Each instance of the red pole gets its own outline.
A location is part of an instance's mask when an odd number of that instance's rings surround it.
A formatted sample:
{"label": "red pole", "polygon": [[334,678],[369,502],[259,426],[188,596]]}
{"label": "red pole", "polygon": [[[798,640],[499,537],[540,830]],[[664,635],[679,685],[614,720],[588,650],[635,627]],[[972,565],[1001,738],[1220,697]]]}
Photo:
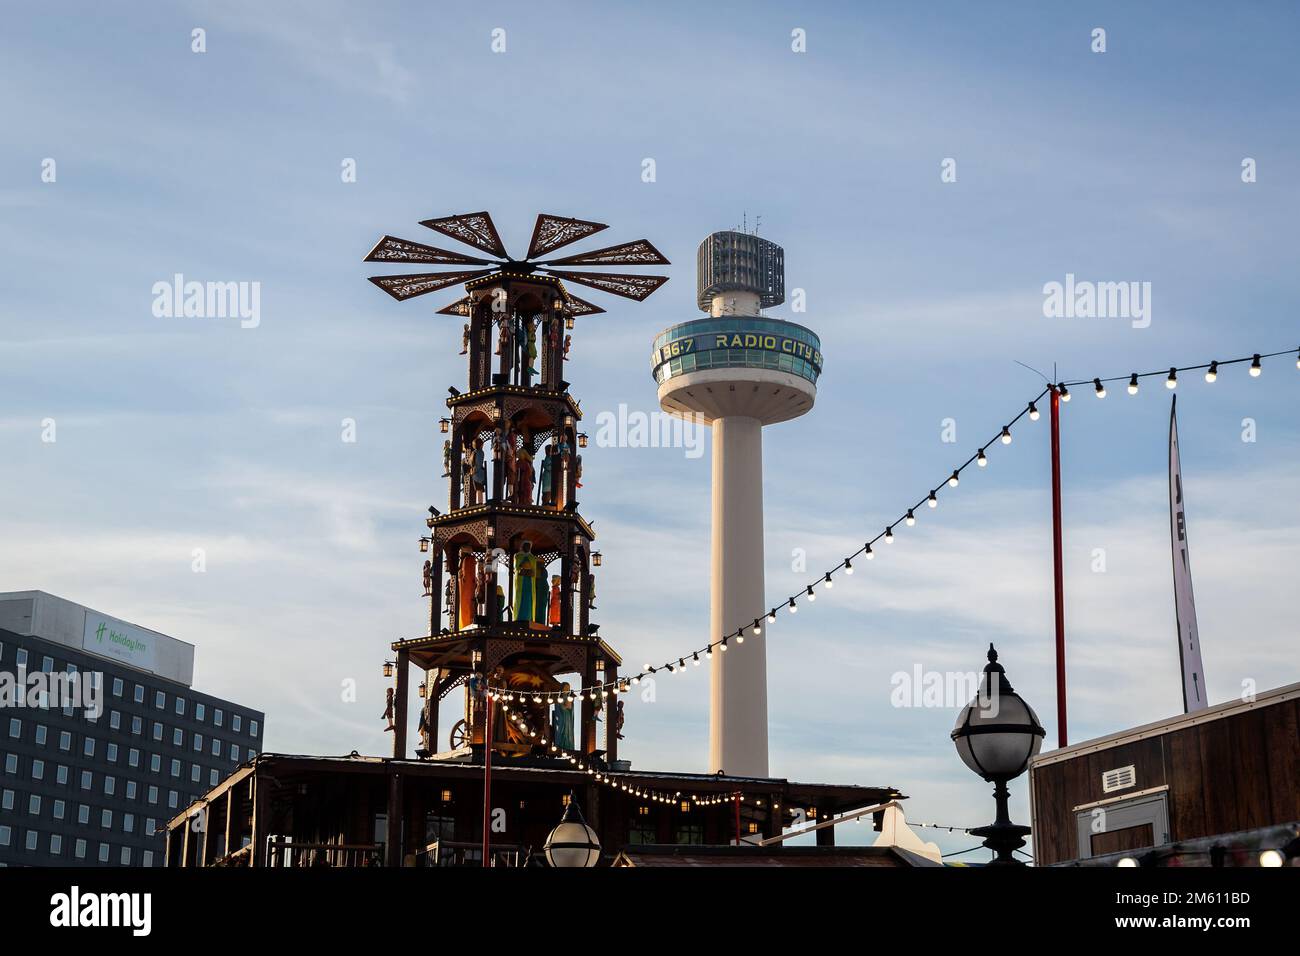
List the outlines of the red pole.
{"label": "red pole", "polygon": [[1065,662],[1064,600],[1060,450],[1060,397],[1057,388],[1051,387],[1050,393],[1053,533],[1056,669],[1057,701],[1058,747],[1067,746],[1067,734]]}
{"label": "red pole", "polygon": [[485,693],[484,766],[483,826],[482,837],[482,864],[486,869],[489,865],[491,806],[491,765],[493,718],[493,697]]}
{"label": "red pole", "polygon": [[741,813],[740,808],[741,798],[739,792],[734,796],[735,818],[736,840],[737,845],[741,845]]}

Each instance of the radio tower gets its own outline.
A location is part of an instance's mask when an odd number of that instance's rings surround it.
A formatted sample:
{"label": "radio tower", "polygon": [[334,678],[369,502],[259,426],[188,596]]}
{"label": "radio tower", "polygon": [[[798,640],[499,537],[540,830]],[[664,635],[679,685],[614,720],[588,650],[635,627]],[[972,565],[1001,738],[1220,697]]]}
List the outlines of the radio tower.
{"label": "radio tower", "polygon": [[764,596],[764,551],[762,491],[762,427],[800,417],[813,407],[822,361],[819,337],[804,326],[761,315],[761,310],[784,302],[783,250],[779,245],[746,232],[722,231],[705,238],[698,250],[697,303],[710,316],[671,327],[656,337],[652,363],[661,407],[667,412],[710,424],[713,432],[711,579],[711,641],[715,645],[744,626],[745,644],[738,648],[734,637],[711,653],[710,772],[763,777],[768,775],[767,691],[765,642],[752,634],[756,625],[766,632],[768,608]]}

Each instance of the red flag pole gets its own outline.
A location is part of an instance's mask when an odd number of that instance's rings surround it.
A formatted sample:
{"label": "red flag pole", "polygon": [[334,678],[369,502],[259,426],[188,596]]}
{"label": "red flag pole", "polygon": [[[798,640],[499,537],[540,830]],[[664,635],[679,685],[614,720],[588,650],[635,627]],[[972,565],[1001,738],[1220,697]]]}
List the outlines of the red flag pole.
{"label": "red flag pole", "polygon": [[493,698],[491,694],[485,694],[484,767],[483,827],[482,836],[482,864],[485,868],[489,866],[491,805],[491,764],[493,721]]}
{"label": "red flag pole", "polygon": [[1064,600],[1060,452],[1060,395],[1056,386],[1050,388],[1051,457],[1052,473],[1053,547],[1055,608],[1055,631],[1058,743],[1059,748],[1067,746],[1067,731],[1065,663]]}

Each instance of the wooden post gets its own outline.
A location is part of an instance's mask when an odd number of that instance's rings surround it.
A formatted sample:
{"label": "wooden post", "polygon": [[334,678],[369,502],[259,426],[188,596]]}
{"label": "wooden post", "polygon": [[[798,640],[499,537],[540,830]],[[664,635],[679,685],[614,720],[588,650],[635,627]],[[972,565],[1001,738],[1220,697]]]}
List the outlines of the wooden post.
{"label": "wooden post", "polygon": [[393,758],[398,759],[406,759],[406,737],[408,706],[408,686],[409,652],[403,649],[397,652],[396,661],[396,680],[394,698],[394,716],[395,724]]}
{"label": "wooden post", "polygon": [[1063,561],[1060,450],[1060,397],[1057,389],[1053,386],[1050,391],[1051,448],[1055,614],[1055,635],[1057,702],[1058,746],[1064,748],[1068,741],[1067,728],[1065,662]]}
{"label": "wooden post", "polygon": [[234,787],[230,787],[226,793],[226,813],[224,839],[224,855],[229,856],[233,851],[231,843],[232,825],[232,819],[234,812],[234,808],[233,797]]}
{"label": "wooden post", "polygon": [[386,867],[401,867],[404,850],[404,835],[403,780],[396,766],[390,766],[389,793],[387,821],[387,831],[385,859]]}
{"label": "wooden post", "polygon": [[491,784],[492,730],[493,716],[493,698],[485,694],[484,762],[483,817],[482,842],[482,866],[486,868],[490,865]]}
{"label": "wooden post", "polygon": [[[608,765],[617,759],[618,743],[617,720],[618,705],[620,701],[620,696],[616,691],[611,691],[606,704],[606,754],[605,759]],[[607,663],[606,678],[616,689],[618,685],[618,672],[617,667]]]}
{"label": "wooden post", "polygon": [[[597,740],[595,715],[596,701],[591,700],[589,692],[581,696],[581,741],[579,745],[580,752],[584,754],[590,754],[597,749]],[[582,688],[591,688],[596,682],[596,676],[594,664],[594,654],[588,649],[587,657],[582,676]]]}

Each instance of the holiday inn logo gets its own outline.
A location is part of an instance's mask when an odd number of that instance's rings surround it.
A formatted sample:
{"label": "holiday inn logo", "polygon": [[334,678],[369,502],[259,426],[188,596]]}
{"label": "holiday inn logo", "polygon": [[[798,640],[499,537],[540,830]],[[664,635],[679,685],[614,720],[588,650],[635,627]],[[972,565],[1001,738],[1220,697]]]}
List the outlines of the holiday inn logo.
{"label": "holiday inn logo", "polygon": [[147,644],[143,641],[131,637],[108,626],[106,622],[100,621],[95,630],[96,641],[102,645],[107,633],[107,640],[111,643],[122,647],[129,652],[143,652],[148,650]]}

